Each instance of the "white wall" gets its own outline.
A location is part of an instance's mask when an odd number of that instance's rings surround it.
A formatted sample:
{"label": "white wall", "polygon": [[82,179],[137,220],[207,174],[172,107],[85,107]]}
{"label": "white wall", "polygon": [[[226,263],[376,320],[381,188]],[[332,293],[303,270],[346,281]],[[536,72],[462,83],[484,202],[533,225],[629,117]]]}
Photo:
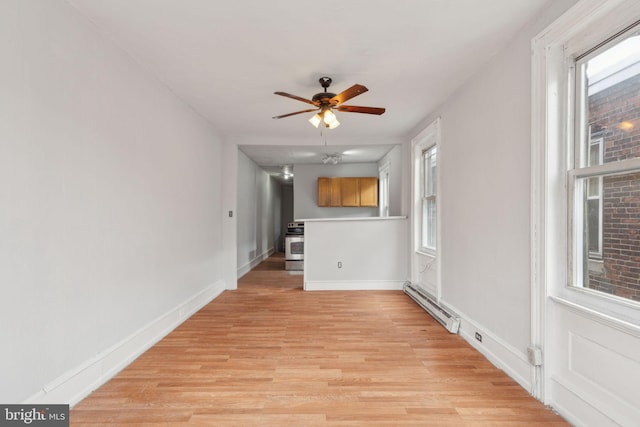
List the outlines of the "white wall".
{"label": "white wall", "polygon": [[[530,231],[531,71],[531,40],[534,35],[572,4],[574,0],[550,2],[544,14],[527,25],[502,52],[497,55],[442,106],[435,111],[414,131],[415,135],[436,117],[441,116],[441,150],[439,154],[441,187],[440,193],[442,238],[440,243],[442,294],[442,301],[462,315],[462,335],[527,388],[530,384],[530,370],[525,351],[530,342]],[[483,334],[483,343],[479,344],[473,337],[476,330]]]}
{"label": "white wall", "polygon": [[239,278],[252,268],[275,251],[275,240],[280,227],[281,193],[280,184],[243,153],[238,150],[237,223],[237,273]]}
{"label": "white wall", "polygon": [[222,178],[220,180],[222,199],[221,203],[223,219],[222,220],[222,240],[224,244],[223,258],[221,262],[221,267],[226,289],[232,290],[237,288],[238,273],[237,240],[237,231],[238,223],[237,219],[238,195],[238,161],[239,151],[236,145],[225,140],[222,147],[222,157],[221,166]]}
{"label": "white wall", "polygon": [[0,279],[3,303],[0,312],[0,402],[45,401],[74,402],[137,353],[225,288],[221,273],[221,213],[220,142],[210,127],[109,41],[99,36],[91,25],[61,0],[34,1],[4,0],[0,6],[0,202]]}
{"label": "white wall", "polygon": [[294,219],[323,218],[338,218],[371,217],[378,216],[378,208],[322,207],[317,207],[317,177],[378,177],[378,167],[376,163],[345,163],[336,165],[316,165],[302,164],[294,165]]}
{"label": "white wall", "polygon": [[408,259],[404,252],[407,245],[407,237],[408,219],[399,217],[385,217],[341,220],[334,219],[309,221],[305,223],[304,290],[352,290],[401,289],[404,282],[408,277]]}

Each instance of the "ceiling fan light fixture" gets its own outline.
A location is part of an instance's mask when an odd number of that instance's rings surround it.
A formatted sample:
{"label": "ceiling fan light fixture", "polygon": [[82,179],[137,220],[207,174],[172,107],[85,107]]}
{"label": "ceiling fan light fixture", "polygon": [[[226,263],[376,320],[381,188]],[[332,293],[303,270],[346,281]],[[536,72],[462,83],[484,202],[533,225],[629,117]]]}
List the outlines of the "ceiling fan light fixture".
{"label": "ceiling fan light fixture", "polygon": [[325,124],[329,126],[334,122],[337,120],[336,115],[329,109],[327,109],[324,113],[324,115],[323,120]]}
{"label": "ceiling fan light fixture", "polygon": [[326,126],[330,129],[334,129],[337,128],[340,124],[340,122],[336,119]]}
{"label": "ceiling fan light fixture", "polygon": [[319,125],[322,120],[322,117],[319,115],[321,114],[315,114],[311,119],[310,117],[309,121],[314,127],[318,128]]}
{"label": "ceiling fan light fixture", "polygon": [[328,154],[324,156],[322,160],[323,164],[327,164],[330,163],[334,165],[337,165],[341,159],[341,156],[337,154],[332,154],[330,155]]}

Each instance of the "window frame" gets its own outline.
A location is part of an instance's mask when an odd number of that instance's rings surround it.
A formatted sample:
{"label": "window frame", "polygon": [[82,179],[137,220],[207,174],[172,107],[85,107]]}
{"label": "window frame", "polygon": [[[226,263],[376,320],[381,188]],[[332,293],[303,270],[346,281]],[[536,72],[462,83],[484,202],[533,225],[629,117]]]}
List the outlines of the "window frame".
{"label": "window frame", "polygon": [[[426,252],[435,252],[437,249],[437,225],[438,219],[437,210],[438,200],[437,193],[438,155],[437,146],[435,143],[422,150],[420,158],[420,181],[421,185],[420,192],[421,197],[420,246],[420,250]],[[429,206],[432,201],[433,207]],[[433,239],[433,244],[430,243]]]}
{"label": "window frame", "polygon": [[379,217],[388,217],[390,214],[390,192],[389,194],[390,186],[390,165],[388,162],[379,168]]}
{"label": "window frame", "polygon": [[[570,269],[566,286],[569,290],[583,292],[591,295],[596,299],[615,301],[628,306],[640,306],[640,302],[590,288],[585,285],[585,269],[588,270],[589,260],[602,261],[603,235],[603,178],[640,172],[640,158],[632,158],[604,164],[604,139],[602,135],[591,139],[591,130],[588,125],[586,108],[588,97],[586,85],[586,65],[588,61],[621,42],[640,29],[640,23],[636,23],[612,35],[603,36],[604,41],[587,48],[582,54],[578,50],[564,59],[570,64],[567,84],[571,90],[567,94],[567,101],[570,111],[567,121],[567,127],[573,130],[572,137],[567,138],[568,160],[567,169],[568,191],[567,230],[570,237],[567,256]],[[584,201],[588,199],[588,183],[591,178],[598,178],[599,186],[599,196],[598,252],[591,252],[588,248],[589,242],[584,241],[585,213]],[[591,147],[594,140],[599,142],[599,163],[594,165],[590,164]]]}
{"label": "window frame", "polygon": [[[531,234],[532,344],[544,342],[543,318],[545,320],[548,301],[562,302],[584,313],[590,313],[599,318],[606,318],[619,325],[633,324],[640,328],[640,312],[637,302],[581,287],[570,286],[576,273],[575,264],[571,257],[571,248],[575,241],[571,219],[575,200],[567,195],[575,193],[573,187],[576,178],[611,173],[612,163],[572,170],[575,135],[581,129],[575,125],[573,103],[576,97],[575,58],[597,46],[613,34],[620,33],[637,23],[640,12],[640,3],[633,0],[582,0],[579,6],[558,18],[554,24],[538,34],[532,41],[532,91],[531,168],[532,172],[531,205]],[[624,169],[616,172],[623,173],[640,167],[640,159],[625,160]],[[543,393],[538,388],[535,393]]]}
{"label": "window frame", "polygon": [[[568,250],[572,238],[570,216],[573,201],[567,196],[572,182],[567,172],[572,161],[571,150],[567,149],[576,129],[572,127],[574,110],[570,105],[576,95],[572,70],[573,58],[595,46],[612,33],[623,30],[636,22],[640,14],[640,3],[635,0],[581,0],[532,39],[531,77],[532,81],[531,128],[531,200],[530,229],[531,251],[531,344],[545,348],[548,343],[552,350],[558,339],[553,323],[563,311],[557,311],[561,307],[586,319],[635,334],[640,330],[640,311],[635,303],[601,294],[597,295],[587,289],[567,286],[571,280],[572,264]],[[545,381],[536,381],[532,388],[532,394],[548,404],[552,398],[546,383],[552,378],[544,373],[551,372],[547,366],[536,367],[536,373]],[[608,166],[595,166],[602,169]]]}
{"label": "window frame", "polygon": [[[417,136],[412,139],[413,183],[413,243],[415,254],[424,255],[437,259],[438,249],[438,245],[441,240],[440,232],[441,228],[441,181],[442,149],[440,143],[440,118],[437,118],[421,132]],[[435,198],[435,244],[432,248],[423,245],[422,240],[424,223],[423,218],[423,197],[424,173],[422,152],[435,147],[438,158],[436,159]]]}
{"label": "window frame", "polygon": [[[588,258],[601,261],[603,257],[603,180],[603,176],[598,176],[598,193],[595,197],[590,195],[590,183],[587,181],[586,196],[586,200],[598,200],[598,237],[597,250],[593,251],[589,248],[590,242],[587,242]],[[587,159],[587,164],[593,166],[591,160],[591,147],[595,145],[593,141],[597,141],[599,156],[599,164],[602,164],[604,152],[604,137],[600,135],[592,139],[590,132],[589,137]]]}

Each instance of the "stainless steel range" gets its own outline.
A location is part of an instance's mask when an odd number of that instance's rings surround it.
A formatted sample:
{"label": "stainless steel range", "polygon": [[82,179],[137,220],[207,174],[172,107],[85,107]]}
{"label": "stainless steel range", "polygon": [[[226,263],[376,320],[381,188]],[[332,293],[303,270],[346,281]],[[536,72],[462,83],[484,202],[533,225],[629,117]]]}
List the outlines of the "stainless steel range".
{"label": "stainless steel range", "polygon": [[304,222],[293,222],[288,223],[287,230],[285,237],[285,270],[303,270],[304,266]]}

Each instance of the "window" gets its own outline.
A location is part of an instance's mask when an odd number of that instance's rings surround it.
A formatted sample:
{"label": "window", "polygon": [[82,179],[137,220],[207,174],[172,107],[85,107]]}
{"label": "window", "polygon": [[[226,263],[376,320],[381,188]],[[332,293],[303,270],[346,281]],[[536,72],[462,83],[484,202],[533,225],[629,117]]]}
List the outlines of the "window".
{"label": "window", "polygon": [[572,212],[572,243],[573,277],[570,285],[640,302],[640,27],[636,25],[625,32],[603,42],[575,58],[575,103],[574,107],[575,129],[568,174],[571,191],[569,195]]}
{"label": "window", "polygon": [[388,163],[379,169],[379,216],[384,217],[389,216],[389,165]]}
{"label": "window", "polygon": [[441,196],[438,192],[440,186],[439,171],[439,159],[441,160],[442,152],[440,144],[440,118],[437,118],[414,138],[412,140],[412,175],[413,179],[412,186],[413,217],[412,226],[412,244],[418,258],[413,258],[412,275],[417,281],[421,271],[416,267],[426,261],[420,257],[426,256],[433,259],[437,258],[438,233],[440,225],[438,221],[439,211],[438,201]]}
{"label": "window", "polygon": [[437,199],[437,149],[435,145],[422,152],[421,159],[421,203],[422,207],[421,230],[421,248],[433,251],[436,249],[437,239],[437,211],[436,207]]}

